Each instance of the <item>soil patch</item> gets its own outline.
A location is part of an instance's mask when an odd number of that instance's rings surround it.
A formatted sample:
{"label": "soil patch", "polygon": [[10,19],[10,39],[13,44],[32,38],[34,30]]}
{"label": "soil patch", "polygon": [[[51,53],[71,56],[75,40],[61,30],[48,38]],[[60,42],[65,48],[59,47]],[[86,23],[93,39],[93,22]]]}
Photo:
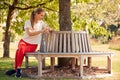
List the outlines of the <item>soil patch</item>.
{"label": "soil patch", "polygon": [[[52,72],[49,68],[48,66],[47,68],[43,69],[43,77],[46,78],[80,78],[79,75],[79,71],[80,67],[79,66],[75,66],[77,67],[73,70],[72,69],[70,66],[66,66],[62,67],[55,67],[55,70]],[[83,75],[87,77],[102,77],[104,75],[105,77],[105,75],[110,73],[106,72],[108,71],[98,70],[98,67],[92,67],[90,68],[86,66],[85,65]],[[38,68],[36,67],[32,68],[34,67],[30,68],[26,68],[22,69],[22,76],[26,76],[32,78],[37,78]]]}

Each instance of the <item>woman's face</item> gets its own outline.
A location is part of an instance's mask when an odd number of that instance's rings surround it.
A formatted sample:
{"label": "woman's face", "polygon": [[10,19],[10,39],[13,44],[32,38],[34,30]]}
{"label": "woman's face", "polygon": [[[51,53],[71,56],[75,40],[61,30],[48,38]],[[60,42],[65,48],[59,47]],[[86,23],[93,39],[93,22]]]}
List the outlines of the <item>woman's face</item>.
{"label": "woman's face", "polygon": [[44,16],[44,12],[39,13],[41,14],[36,14],[37,21],[38,20],[42,20]]}

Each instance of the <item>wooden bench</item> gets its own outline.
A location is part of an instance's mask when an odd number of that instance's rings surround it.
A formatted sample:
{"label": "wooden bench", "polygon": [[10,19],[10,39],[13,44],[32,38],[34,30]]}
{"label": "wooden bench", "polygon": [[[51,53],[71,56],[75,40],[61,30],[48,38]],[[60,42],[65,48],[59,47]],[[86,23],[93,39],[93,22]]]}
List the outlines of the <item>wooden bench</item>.
{"label": "wooden bench", "polygon": [[75,68],[75,60],[77,59],[80,65],[80,70],[79,72],[80,76],[84,76],[83,73],[84,62],[86,59],[86,65],[89,67],[91,67],[91,58],[96,56],[100,57],[98,56],[106,56],[107,58],[107,68],[104,70],[106,70],[110,73],[111,73],[112,63],[112,54],[114,53],[110,52],[96,52],[92,51],[90,43],[90,41],[89,37],[88,32],[84,31],[79,32],[71,31],[54,31],[50,34],[46,34],[44,38],[45,39],[46,47],[45,45],[46,52],[34,52],[26,53],[25,55],[26,67],[28,67],[28,57],[33,56],[31,57],[35,57],[38,61],[38,77],[42,77],[42,60],[46,57],[51,57],[51,68],[54,72],[55,57],[63,57],[74,58],[73,61],[74,59],[72,66],[72,68]]}

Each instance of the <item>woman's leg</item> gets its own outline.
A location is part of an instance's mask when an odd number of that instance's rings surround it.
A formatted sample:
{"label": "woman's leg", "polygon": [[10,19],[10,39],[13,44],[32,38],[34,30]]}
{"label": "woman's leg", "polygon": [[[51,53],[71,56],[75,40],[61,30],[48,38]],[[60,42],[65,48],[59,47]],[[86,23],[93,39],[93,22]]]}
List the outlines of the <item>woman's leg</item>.
{"label": "woman's leg", "polygon": [[22,64],[24,57],[25,53],[28,52],[34,52],[36,50],[37,46],[37,45],[27,43],[22,40],[21,39],[18,45],[18,48],[16,52],[15,61],[15,69],[20,68]]}
{"label": "woman's leg", "polygon": [[27,43],[22,40],[21,39],[18,45],[18,48],[16,52],[15,61],[16,77],[19,78],[21,75],[20,70],[22,69],[20,69],[24,58],[24,56],[26,52],[34,52],[36,50],[37,46],[37,45]]}
{"label": "woman's leg", "polygon": [[19,44],[18,45],[18,49],[16,50],[15,61],[15,65],[14,66],[16,70],[19,66],[20,68],[24,57],[24,55],[26,44],[22,41],[24,40],[20,40]]}

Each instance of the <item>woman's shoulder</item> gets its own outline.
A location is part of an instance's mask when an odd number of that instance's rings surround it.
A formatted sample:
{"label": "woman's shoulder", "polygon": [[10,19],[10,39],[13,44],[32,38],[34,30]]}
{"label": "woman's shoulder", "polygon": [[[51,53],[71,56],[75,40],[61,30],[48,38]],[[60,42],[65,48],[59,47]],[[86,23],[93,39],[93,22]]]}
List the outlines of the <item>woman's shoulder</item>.
{"label": "woman's shoulder", "polygon": [[30,23],[30,20],[26,20],[25,24],[26,23]]}
{"label": "woman's shoulder", "polygon": [[31,27],[31,23],[30,20],[26,20],[25,23],[24,27],[26,28],[27,27]]}
{"label": "woman's shoulder", "polygon": [[42,20],[37,21],[40,23],[46,23]]}

